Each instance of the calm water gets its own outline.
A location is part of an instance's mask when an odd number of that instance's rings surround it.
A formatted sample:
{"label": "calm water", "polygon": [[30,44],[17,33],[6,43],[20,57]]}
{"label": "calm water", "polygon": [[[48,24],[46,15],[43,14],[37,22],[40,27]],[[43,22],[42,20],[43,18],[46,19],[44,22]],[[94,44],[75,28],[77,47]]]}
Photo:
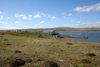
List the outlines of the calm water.
{"label": "calm water", "polygon": [[63,34],[72,34],[74,38],[75,37],[80,37],[87,36],[89,38],[87,39],[82,38],[78,39],[65,39],[68,40],[77,41],[90,42],[99,42],[100,44],[100,31],[57,31],[58,33]]}

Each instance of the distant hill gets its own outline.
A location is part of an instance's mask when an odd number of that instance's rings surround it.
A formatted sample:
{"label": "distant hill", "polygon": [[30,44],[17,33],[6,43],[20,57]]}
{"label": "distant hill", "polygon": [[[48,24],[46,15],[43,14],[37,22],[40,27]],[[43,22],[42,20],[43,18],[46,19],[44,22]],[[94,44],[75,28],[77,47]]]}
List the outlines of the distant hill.
{"label": "distant hill", "polygon": [[[10,29],[12,30],[16,30],[27,31],[38,30],[42,31],[45,30],[49,30],[62,31],[100,31],[100,28],[94,27],[82,28],[77,28],[65,27],[57,27],[53,28],[41,28],[35,29],[31,28],[25,29]],[[2,30],[1,29],[1,31],[2,31]]]}
{"label": "distant hill", "polygon": [[53,28],[46,28],[42,30],[49,30],[62,31],[100,31],[100,28],[93,28],[95,27],[87,28],[77,28],[65,27],[57,27]]}

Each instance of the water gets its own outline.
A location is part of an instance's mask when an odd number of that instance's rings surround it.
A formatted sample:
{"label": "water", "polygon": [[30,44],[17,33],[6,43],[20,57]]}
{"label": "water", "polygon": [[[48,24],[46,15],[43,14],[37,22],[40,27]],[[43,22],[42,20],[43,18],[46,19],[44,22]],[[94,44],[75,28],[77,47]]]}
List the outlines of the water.
{"label": "water", "polygon": [[83,38],[77,39],[65,39],[68,40],[77,41],[90,42],[96,42],[100,43],[100,31],[57,31],[58,33],[63,34],[72,34],[73,37],[80,37],[87,36],[89,38],[87,39]]}

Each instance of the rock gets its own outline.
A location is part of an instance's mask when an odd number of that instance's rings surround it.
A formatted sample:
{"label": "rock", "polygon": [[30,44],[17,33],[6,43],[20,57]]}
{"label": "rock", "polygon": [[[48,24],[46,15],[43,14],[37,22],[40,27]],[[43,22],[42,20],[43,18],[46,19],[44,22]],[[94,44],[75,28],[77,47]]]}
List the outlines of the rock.
{"label": "rock", "polygon": [[86,55],[92,57],[97,55],[93,53],[87,53]]}
{"label": "rock", "polygon": [[21,51],[17,50],[16,49],[15,53],[21,53]]}
{"label": "rock", "polygon": [[14,59],[16,60],[12,60],[10,63],[11,66],[14,67],[19,66],[23,66],[25,63],[25,61],[21,59]]}
{"label": "rock", "polygon": [[13,45],[8,43],[6,44],[4,45]]}
{"label": "rock", "polygon": [[72,43],[67,43],[68,45],[72,45]]}
{"label": "rock", "polygon": [[58,67],[59,65],[54,62],[50,61],[46,61],[44,64],[44,67]]}

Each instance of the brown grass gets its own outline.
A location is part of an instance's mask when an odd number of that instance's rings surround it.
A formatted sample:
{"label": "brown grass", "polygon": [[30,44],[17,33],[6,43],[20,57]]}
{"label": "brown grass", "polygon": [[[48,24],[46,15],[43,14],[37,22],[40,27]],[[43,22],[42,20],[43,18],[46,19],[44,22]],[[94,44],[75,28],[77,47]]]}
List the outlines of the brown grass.
{"label": "brown grass", "polygon": [[[8,41],[7,42],[0,38],[0,57],[3,59],[7,60],[8,58],[12,58],[13,56],[22,57],[20,58],[25,58],[25,56],[29,57],[30,59],[31,57],[34,64],[31,63],[27,64],[31,66],[29,67],[32,67],[31,64],[34,65],[40,65],[40,67],[41,67],[41,64],[46,60],[54,61],[55,62],[59,65],[61,66],[59,67],[64,67],[68,66],[66,67],[75,66],[79,66],[81,67],[83,65],[85,67],[89,67],[100,66],[100,43],[93,43],[85,42],[69,41],[65,41],[61,39],[56,39],[52,37],[50,38],[38,38],[32,37],[34,38],[23,36],[15,36],[6,34],[4,35],[3,36],[4,39],[8,39]],[[87,59],[91,61],[91,63],[87,64],[81,62],[82,59]],[[88,53],[93,53],[97,55],[93,57],[92,57],[85,55]],[[34,57],[38,58],[42,58],[42,61],[36,62],[35,61]],[[15,53],[16,50],[21,51],[21,53]],[[4,45],[6,44],[9,43],[13,45]],[[69,43],[72,43],[72,45],[69,45]],[[69,47],[71,48],[68,48]]]}

